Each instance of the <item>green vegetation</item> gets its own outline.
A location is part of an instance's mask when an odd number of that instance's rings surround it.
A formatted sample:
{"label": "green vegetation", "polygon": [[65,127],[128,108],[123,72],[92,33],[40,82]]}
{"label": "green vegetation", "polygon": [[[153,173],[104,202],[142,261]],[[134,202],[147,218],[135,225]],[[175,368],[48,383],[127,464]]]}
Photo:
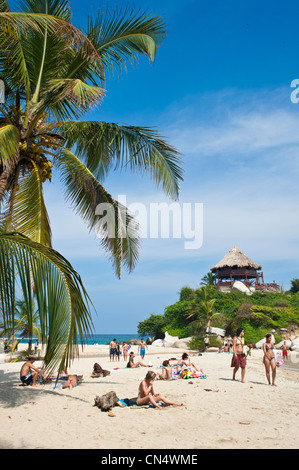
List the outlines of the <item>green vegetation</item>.
{"label": "green vegetation", "polygon": [[109,172],[120,168],[148,174],[169,198],[177,199],[182,178],[181,160],[179,152],[165,141],[154,128],[86,120],[86,115],[101,103],[107,87],[107,77],[126,69],[127,64],[136,64],[142,55],[154,62],[158,48],[167,34],[163,18],[129,8],[100,11],[89,17],[86,28],[79,29],[72,24],[72,11],[68,0],[23,0],[20,5],[21,11],[12,11],[9,0],[0,0],[0,76],[5,86],[5,102],[0,104],[0,312],[3,319],[4,333],[15,331],[16,274],[19,280],[27,311],[32,312],[36,301],[43,338],[47,338],[46,365],[59,361],[60,370],[73,357],[77,336],[91,331],[89,300],[79,276],[60,254],[52,250],[51,226],[44,197],[44,185],[49,183],[53,177],[59,177],[64,187],[66,201],[81,218],[90,231],[95,229],[101,237],[101,244],[111,259],[116,275],[120,278],[123,267],[132,272],[138,260],[140,241],[136,222],[126,208],[112,197],[102,184]]}
{"label": "green vegetation", "polygon": [[[164,315],[158,315],[160,321],[155,323],[152,316],[138,325],[138,332],[142,330],[142,334],[160,334],[166,331],[171,335],[175,335],[181,338],[193,336],[192,347],[203,348],[203,338],[208,325],[225,329],[227,333],[234,335],[238,327],[243,327],[247,343],[255,343],[265,336],[269,330],[274,329],[286,328],[292,325],[299,325],[299,292],[294,294],[286,293],[267,293],[255,292],[250,296],[240,292],[225,293],[218,291],[216,287],[211,285],[207,285],[198,289],[183,287],[180,292],[180,297],[177,303],[165,308]],[[153,325],[150,332],[147,328],[149,324]],[[276,340],[280,341],[280,337],[276,334]]]}
{"label": "green vegetation", "polygon": [[[78,356],[78,336],[82,339],[92,328],[91,303],[80,277],[68,261],[53,249],[34,242],[25,236],[15,232],[3,232],[0,227],[0,305],[2,334],[12,335],[21,329],[26,336],[30,338],[35,334],[35,327],[39,328],[42,340],[47,338],[47,349],[45,355],[45,363],[50,372],[57,368],[62,371],[64,365],[69,363],[73,358]],[[17,299],[21,291],[23,302],[19,303]]]}

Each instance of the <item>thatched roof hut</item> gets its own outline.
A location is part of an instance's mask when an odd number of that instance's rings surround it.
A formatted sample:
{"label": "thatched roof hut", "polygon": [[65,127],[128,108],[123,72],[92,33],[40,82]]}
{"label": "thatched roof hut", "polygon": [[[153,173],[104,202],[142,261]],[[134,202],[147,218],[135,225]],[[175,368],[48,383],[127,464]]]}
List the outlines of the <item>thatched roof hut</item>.
{"label": "thatched roof hut", "polygon": [[259,270],[263,267],[255,263],[237,247],[236,246],[227,253],[222,260],[218,262],[215,266],[211,268],[211,271],[214,272],[220,269],[225,268],[246,268],[250,269],[251,268],[255,270]]}
{"label": "thatched roof hut", "polygon": [[210,269],[215,275],[216,285],[220,288],[233,287],[235,281],[241,281],[247,286],[251,286],[254,281],[257,288],[260,284],[260,282],[264,283],[263,277],[263,273],[258,272],[262,267],[262,266],[254,262],[237,247],[236,246],[229,251],[221,261],[220,261]]}

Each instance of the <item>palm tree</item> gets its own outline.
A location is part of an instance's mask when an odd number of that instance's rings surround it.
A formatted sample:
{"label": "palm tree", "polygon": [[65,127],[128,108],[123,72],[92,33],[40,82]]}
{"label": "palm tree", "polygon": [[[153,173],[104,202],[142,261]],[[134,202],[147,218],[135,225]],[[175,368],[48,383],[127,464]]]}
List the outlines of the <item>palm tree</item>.
{"label": "palm tree", "polygon": [[192,323],[201,327],[205,324],[207,329],[210,329],[213,321],[216,318],[224,314],[215,312],[215,307],[216,299],[209,299],[209,294],[207,286],[200,288],[197,292],[197,298],[192,301],[189,307],[189,311],[186,315],[187,319],[193,319]]}
{"label": "palm tree", "polygon": [[208,272],[201,280],[202,282],[199,284],[202,285],[208,286],[215,285],[215,281],[216,277],[212,272]]}
{"label": "palm tree", "polygon": [[[140,55],[147,55],[151,61],[155,60],[156,53],[165,36],[165,25],[159,17],[129,9],[102,13],[90,19],[86,31],[81,31],[71,25],[71,10],[68,0],[22,0],[23,12],[11,12],[7,0],[0,0],[0,77],[5,81],[5,103],[0,105],[0,198],[2,223],[6,231],[18,231],[36,242],[51,247],[51,228],[43,193],[43,185],[51,181],[53,165],[65,186],[66,199],[91,230],[102,229],[102,244],[111,257],[116,274],[120,278],[122,266],[132,271],[138,259],[139,242],[138,233],[132,215],[110,195],[103,185],[104,178],[110,170],[121,168],[148,173],[170,198],[177,198],[182,177],[179,153],[152,128],[123,125],[111,122],[90,121],[82,119],[86,113],[102,102],[105,92],[107,74],[124,69],[127,62],[135,63]],[[112,207],[112,216],[107,218],[96,212],[100,203]],[[115,228],[112,233],[107,224]]]}
{"label": "palm tree", "polygon": [[21,234],[14,232],[4,232],[0,227],[0,308],[2,315],[4,332],[16,331],[17,322],[16,317],[17,296],[20,289],[23,296],[30,333],[33,334],[34,312],[34,301],[36,301],[40,329],[42,338],[47,338],[47,346],[44,361],[47,368],[50,372],[57,368],[61,371],[74,357],[78,356],[78,336],[84,341],[84,336],[92,330],[91,303],[79,275],[65,258],[53,249],[35,242]]}
{"label": "palm tree", "polygon": [[28,348],[32,350],[32,340],[34,336],[41,340],[41,337],[39,325],[39,318],[38,311],[34,308],[34,304],[30,304],[30,309],[28,310],[26,301],[23,299],[17,301],[16,306],[16,313],[17,319],[15,327],[15,333],[19,332],[20,338],[20,343],[23,339],[28,338],[29,340],[29,344]]}

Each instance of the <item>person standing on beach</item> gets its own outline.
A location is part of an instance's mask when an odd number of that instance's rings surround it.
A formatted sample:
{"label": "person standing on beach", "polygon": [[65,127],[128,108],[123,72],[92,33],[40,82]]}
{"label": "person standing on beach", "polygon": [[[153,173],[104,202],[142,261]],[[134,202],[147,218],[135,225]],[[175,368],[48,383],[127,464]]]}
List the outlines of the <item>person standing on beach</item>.
{"label": "person standing on beach", "polygon": [[110,361],[114,361],[115,360],[116,352],[116,340],[115,338],[110,342],[109,346],[110,354]]}
{"label": "person standing on beach", "polygon": [[204,339],[205,349],[205,351],[206,353],[209,345],[209,341],[210,343],[209,338],[207,334]]}
{"label": "person standing on beach", "polygon": [[142,359],[144,359],[145,353],[145,347],[148,351],[148,348],[146,343],[143,338],[142,338],[140,343],[138,347],[138,352],[140,351],[141,360]]}
{"label": "person standing on beach", "polygon": [[288,359],[288,347],[286,341],[284,341],[284,342],[281,348],[282,348],[283,352],[283,358],[284,360]]}
{"label": "person standing on beach", "polygon": [[116,340],[116,349],[115,347],[116,351],[116,360],[118,360],[119,362],[120,358],[121,351],[120,349],[120,345]]}
{"label": "person standing on beach", "polygon": [[122,350],[124,361],[127,361],[128,351],[128,345],[125,341],[122,346]]}
{"label": "person standing on beach", "polygon": [[265,366],[267,381],[268,379],[268,384],[271,385],[270,374],[270,366],[272,370],[272,386],[276,386],[275,382],[276,374],[276,362],[274,354],[274,344],[272,341],[272,336],[269,332],[266,336],[266,341],[263,345],[263,349],[264,355],[263,362]]}
{"label": "person standing on beach", "polygon": [[235,376],[237,371],[238,371],[239,367],[241,367],[241,382],[244,383],[245,381],[246,355],[243,352],[243,348],[245,344],[244,335],[244,331],[241,327],[237,331],[236,335],[233,340],[233,355],[231,363],[231,367],[234,367],[233,376],[232,380],[235,380]]}

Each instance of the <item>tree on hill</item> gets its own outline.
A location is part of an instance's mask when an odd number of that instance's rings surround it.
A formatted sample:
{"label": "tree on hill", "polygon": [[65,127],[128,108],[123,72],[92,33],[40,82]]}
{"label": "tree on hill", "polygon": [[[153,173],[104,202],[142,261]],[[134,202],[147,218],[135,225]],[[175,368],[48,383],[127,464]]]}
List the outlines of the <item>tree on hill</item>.
{"label": "tree on hill", "polygon": [[200,286],[201,285],[215,285],[216,276],[211,272],[208,272],[201,280]]}
{"label": "tree on hill", "polygon": [[[2,229],[0,236],[0,311],[7,329],[14,323],[15,291],[14,274],[18,272],[25,298],[34,295],[28,291],[34,284],[42,330],[48,337],[47,364],[61,356],[60,368],[73,355],[78,335],[83,339],[91,326],[89,300],[79,276],[60,254],[51,250],[52,245],[51,226],[44,197],[44,187],[54,177],[59,176],[64,186],[66,200],[91,231],[97,229],[103,247],[111,259],[116,275],[120,278],[123,267],[131,273],[138,260],[140,243],[136,221],[126,208],[115,199],[104,186],[103,182],[108,173],[118,168],[149,175],[157,186],[170,198],[177,199],[182,175],[180,153],[153,128],[86,119],[86,114],[97,107],[103,100],[108,77],[115,71],[119,72],[143,56],[153,62],[166,34],[164,21],[158,16],[130,9],[99,12],[89,19],[86,29],[75,27],[71,19],[72,13],[69,0],[23,0],[19,11],[12,11],[8,0],[0,0],[0,76],[5,86],[5,102],[0,104],[0,222]],[[101,204],[108,213],[96,211]],[[15,271],[10,271],[13,263]],[[50,276],[54,284],[50,286]]]}
{"label": "tree on hill", "polygon": [[293,279],[289,282],[291,282],[291,287],[290,292],[294,294],[298,292],[299,292],[299,279]]}
{"label": "tree on hill", "polygon": [[[122,125],[114,122],[90,121],[84,119],[85,115],[103,101],[108,74],[126,67],[126,62],[135,63],[142,54],[154,62],[157,51],[165,36],[165,25],[161,18],[130,9],[101,12],[90,18],[86,32],[74,27],[71,22],[71,8],[68,0],[26,0],[22,1],[23,12],[12,12],[6,0],[1,0],[0,11],[0,75],[5,84],[5,103],[0,104],[0,197],[2,222],[6,231],[15,230],[37,242],[51,247],[51,227],[43,192],[44,185],[59,175],[65,188],[66,199],[90,230],[96,229],[101,236],[101,243],[111,257],[116,274],[120,277],[122,266],[131,271],[138,260],[139,240],[136,221],[124,206],[118,203],[102,184],[108,172],[120,168],[149,174],[155,183],[171,198],[177,198],[182,175],[180,154],[152,128]],[[111,210],[106,217],[95,209],[101,204],[109,206]],[[52,171],[53,165],[56,170],[53,176]]]}

